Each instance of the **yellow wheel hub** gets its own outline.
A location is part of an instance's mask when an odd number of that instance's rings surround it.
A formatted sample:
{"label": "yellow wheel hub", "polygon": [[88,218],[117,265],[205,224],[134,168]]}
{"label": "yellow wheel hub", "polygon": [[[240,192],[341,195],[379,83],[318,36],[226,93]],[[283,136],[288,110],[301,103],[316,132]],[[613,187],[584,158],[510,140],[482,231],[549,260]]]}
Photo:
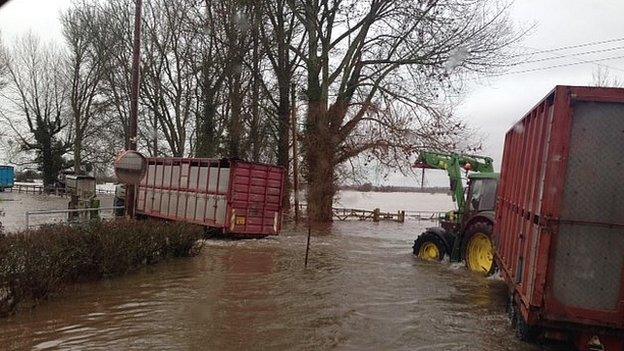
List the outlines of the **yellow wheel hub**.
{"label": "yellow wheel hub", "polygon": [[435,244],[431,242],[425,242],[420,248],[419,250],[418,257],[424,260],[431,261],[436,261],[440,260],[440,252],[436,244]]}
{"label": "yellow wheel hub", "polygon": [[486,234],[480,233],[476,233],[471,238],[468,244],[466,252],[466,259],[467,265],[470,270],[482,273],[488,273],[492,270],[494,255],[494,247],[492,242]]}

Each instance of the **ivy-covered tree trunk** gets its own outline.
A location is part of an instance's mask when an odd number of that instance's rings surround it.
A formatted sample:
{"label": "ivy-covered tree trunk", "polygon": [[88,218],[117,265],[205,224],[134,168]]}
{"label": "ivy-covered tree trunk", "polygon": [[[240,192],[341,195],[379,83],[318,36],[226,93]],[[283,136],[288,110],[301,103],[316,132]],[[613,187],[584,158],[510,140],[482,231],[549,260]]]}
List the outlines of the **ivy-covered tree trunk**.
{"label": "ivy-covered tree trunk", "polygon": [[65,160],[63,159],[63,155],[67,150],[66,146],[61,142],[55,139],[48,131],[42,130],[37,130],[35,133],[37,149],[37,160],[39,171],[41,172],[43,181],[44,188],[50,188],[54,186],[58,178],[59,173],[65,168]]}

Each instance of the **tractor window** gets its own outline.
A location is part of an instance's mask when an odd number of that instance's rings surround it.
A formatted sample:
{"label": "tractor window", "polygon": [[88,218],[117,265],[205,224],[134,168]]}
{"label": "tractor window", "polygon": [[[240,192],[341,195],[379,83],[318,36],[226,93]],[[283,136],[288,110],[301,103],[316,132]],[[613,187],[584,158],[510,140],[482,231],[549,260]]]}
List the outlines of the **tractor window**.
{"label": "tractor window", "polygon": [[471,210],[476,211],[494,210],[496,198],[497,179],[473,179],[471,184],[472,190],[470,202],[469,206]]}

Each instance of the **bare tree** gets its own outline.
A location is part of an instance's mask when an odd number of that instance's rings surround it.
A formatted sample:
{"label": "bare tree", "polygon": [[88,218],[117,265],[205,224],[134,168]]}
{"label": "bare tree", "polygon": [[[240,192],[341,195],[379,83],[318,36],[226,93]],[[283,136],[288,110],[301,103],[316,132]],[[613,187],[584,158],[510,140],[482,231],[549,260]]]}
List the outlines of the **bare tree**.
{"label": "bare tree", "polygon": [[82,156],[85,146],[84,141],[91,133],[99,133],[99,128],[94,128],[96,124],[92,123],[94,116],[102,117],[104,108],[103,96],[99,88],[104,76],[104,67],[109,58],[109,49],[97,38],[99,26],[97,22],[101,17],[97,16],[96,7],[84,1],[79,3],[75,3],[72,7],[62,14],[61,19],[63,27],[63,32],[69,51],[66,65],[68,80],[70,84],[69,102],[73,121],[73,145],[74,171],[79,174],[82,170]]}
{"label": "bare tree", "polygon": [[66,167],[63,157],[71,147],[68,136],[62,134],[67,124],[67,105],[69,93],[67,89],[67,83],[59,67],[63,67],[63,58],[61,54],[54,46],[43,44],[34,34],[27,34],[16,41],[10,48],[11,55],[7,63],[7,68],[9,79],[8,87],[2,92],[2,96],[10,103],[9,111],[3,113],[4,118],[15,133],[21,144],[22,150],[35,152],[35,161],[43,176],[44,185],[49,186],[54,183],[60,170]]}
{"label": "bare tree", "polygon": [[[480,72],[490,70],[500,62],[505,48],[517,38],[508,23],[507,5],[482,1],[446,0],[421,1],[383,0],[289,0],[289,4],[305,27],[307,50],[295,50],[304,62],[307,79],[306,96],[308,101],[304,143],[308,189],[308,208],[311,219],[322,222],[331,221],[337,167],[365,152],[383,160],[396,159],[408,160],[419,145],[426,145],[412,130],[422,129],[421,123],[446,124],[434,103],[439,101],[441,92],[458,77],[467,72]],[[405,116],[396,113],[398,104],[413,107],[413,115]],[[387,156],[399,152],[401,157]]]}
{"label": "bare tree", "polygon": [[4,46],[2,39],[1,32],[0,35],[0,90],[3,88],[7,85],[8,61],[8,55]]}
{"label": "bare tree", "polygon": [[196,123],[195,154],[200,157],[215,157],[218,153],[224,125],[224,119],[219,115],[220,95],[226,76],[224,68],[226,64],[220,25],[216,22],[217,14],[213,9],[213,1],[205,0],[204,11],[193,18],[197,18],[196,28],[202,29],[199,42],[199,51],[196,56],[201,59],[200,64],[200,80],[196,92],[199,103],[199,108],[196,112]]}
{"label": "bare tree", "polygon": [[[0,92],[8,83],[7,79],[8,77],[8,54],[3,42],[1,34],[0,32]],[[10,158],[15,152],[12,150],[16,148],[14,148],[14,144],[12,140],[9,136],[9,131],[2,129],[0,131],[0,147],[4,156]]]}
{"label": "bare tree", "polygon": [[245,126],[243,122],[244,100],[249,91],[251,74],[245,65],[248,52],[252,50],[251,30],[253,5],[247,1],[235,0],[227,0],[212,3],[212,19],[217,26],[212,33],[220,42],[225,62],[223,68],[225,76],[224,87],[228,93],[226,102],[228,119],[227,124],[226,154],[230,157],[241,158],[246,153],[242,150],[245,133]]}
{"label": "bare tree", "polygon": [[143,102],[146,108],[157,118],[158,122],[171,151],[174,156],[184,156],[189,135],[190,124],[194,122],[197,101],[194,94],[198,81],[196,61],[194,55],[196,51],[193,46],[198,38],[198,32],[189,26],[188,14],[193,12],[194,5],[186,0],[164,1],[156,0],[145,3],[144,30],[146,39],[143,44],[144,49],[143,70]]}
{"label": "bare tree", "polygon": [[597,66],[592,73],[592,80],[591,85],[595,86],[604,87],[624,87],[624,82],[618,77],[611,73],[609,69],[604,66]]}
{"label": "bare tree", "polygon": [[[289,159],[291,119],[291,87],[295,81],[294,76],[299,57],[292,54],[290,47],[294,46],[299,50],[304,41],[300,40],[298,44],[294,43],[301,25],[295,13],[287,6],[287,0],[265,0],[259,2],[261,17],[266,24],[260,27],[260,42],[265,52],[273,72],[274,81],[277,86],[277,94],[274,94],[269,82],[262,81],[267,98],[275,112],[275,117],[277,148],[277,163],[285,168],[287,175],[290,167]],[[287,188],[284,193],[283,202],[284,206],[288,209],[290,200],[289,182],[286,182]],[[300,34],[298,38],[304,38]]]}
{"label": "bare tree", "polygon": [[98,27],[96,40],[98,48],[108,48],[107,60],[104,61],[104,75],[102,83],[98,90],[104,95],[108,106],[112,110],[113,122],[108,125],[115,136],[119,137],[125,148],[129,147],[129,121],[130,107],[129,100],[130,92],[132,40],[132,31],[134,0],[111,0],[104,3],[97,2]]}

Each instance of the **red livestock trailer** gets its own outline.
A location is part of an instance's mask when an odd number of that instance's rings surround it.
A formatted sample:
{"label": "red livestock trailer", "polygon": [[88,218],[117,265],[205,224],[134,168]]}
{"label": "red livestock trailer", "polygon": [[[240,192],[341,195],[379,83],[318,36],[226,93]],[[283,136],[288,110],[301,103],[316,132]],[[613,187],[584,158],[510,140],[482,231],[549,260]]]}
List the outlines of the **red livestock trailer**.
{"label": "red livestock trailer", "polygon": [[494,236],[497,249],[497,261],[504,279],[510,288],[510,311],[521,339],[537,337],[571,342],[580,350],[624,350],[624,94],[624,89],[587,87],[557,86],[506,134],[499,187]]}
{"label": "red livestock trailer", "polygon": [[136,214],[176,221],[182,221],[202,225],[221,233],[237,237],[261,237],[278,234],[281,228],[282,210],[282,198],[284,187],[284,171],[282,167],[264,164],[245,162],[241,160],[193,158],[147,158],[147,170],[137,189]]}

